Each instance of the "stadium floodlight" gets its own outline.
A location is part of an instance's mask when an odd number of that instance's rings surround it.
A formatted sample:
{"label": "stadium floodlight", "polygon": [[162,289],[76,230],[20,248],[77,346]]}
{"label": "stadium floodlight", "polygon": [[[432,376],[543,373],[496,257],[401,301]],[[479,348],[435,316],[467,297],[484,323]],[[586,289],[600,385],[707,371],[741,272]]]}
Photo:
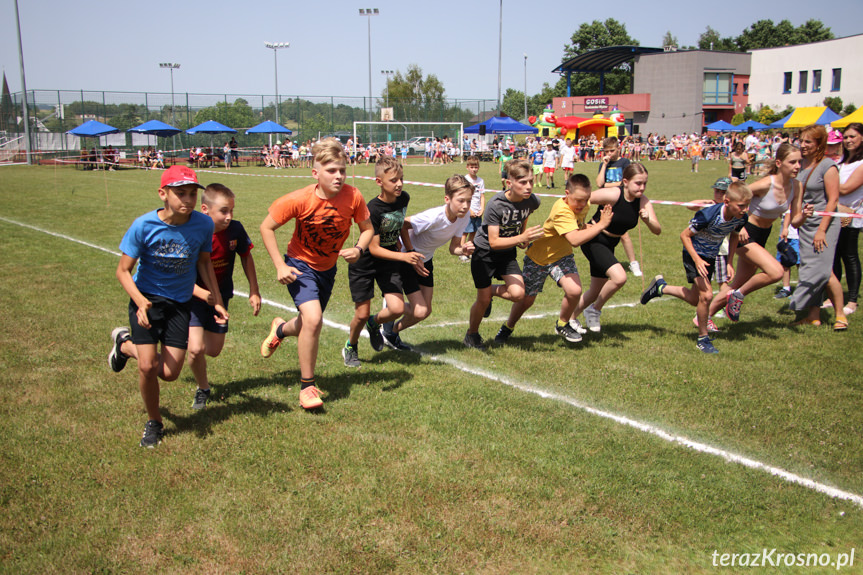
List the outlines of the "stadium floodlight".
{"label": "stadium floodlight", "polygon": [[290,47],[290,42],[280,42],[276,43],[272,42],[264,42],[266,48],[273,50],[274,56],[275,84],[275,96],[276,118],[276,123],[280,123],[279,112],[280,105],[279,104],[278,76],[277,57],[277,50]]}
{"label": "stadium floodlight", "polygon": [[371,48],[371,27],[370,29],[371,16],[375,16],[379,15],[379,8],[359,8],[359,16],[368,16],[368,49],[369,71],[369,106],[370,118],[372,113],[372,71]]}
{"label": "stadium floodlight", "polygon": [[175,106],[174,103],[174,93],[173,72],[175,69],[179,69],[181,65],[178,63],[160,63],[159,66],[164,69],[166,68],[170,70],[171,80],[171,122],[172,126],[176,126],[175,116],[174,111]]}

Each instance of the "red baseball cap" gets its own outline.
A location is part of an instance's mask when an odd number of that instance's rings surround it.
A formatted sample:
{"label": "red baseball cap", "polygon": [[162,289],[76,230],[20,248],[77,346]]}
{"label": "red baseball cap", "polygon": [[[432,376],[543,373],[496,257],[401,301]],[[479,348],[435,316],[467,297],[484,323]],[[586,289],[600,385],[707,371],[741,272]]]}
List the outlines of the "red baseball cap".
{"label": "red baseball cap", "polygon": [[161,187],[175,187],[184,185],[193,184],[204,190],[204,187],[198,181],[195,171],[186,166],[178,165],[174,165],[164,171],[161,177]]}

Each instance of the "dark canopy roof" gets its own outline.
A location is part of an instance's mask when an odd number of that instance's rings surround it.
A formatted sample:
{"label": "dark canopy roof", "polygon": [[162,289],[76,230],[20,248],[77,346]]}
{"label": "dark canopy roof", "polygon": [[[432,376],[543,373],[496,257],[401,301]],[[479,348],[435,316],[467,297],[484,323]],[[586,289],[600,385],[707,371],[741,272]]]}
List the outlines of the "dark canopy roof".
{"label": "dark canopy roof", "polygon": [[661,48],[653,48],[637,46],[611,46],[590,51],[570,59],[554,69],[551,73],[596,72],[609,71],[621,64],[633,59],[636,55],[648,53],[660,53],[665,51]]}

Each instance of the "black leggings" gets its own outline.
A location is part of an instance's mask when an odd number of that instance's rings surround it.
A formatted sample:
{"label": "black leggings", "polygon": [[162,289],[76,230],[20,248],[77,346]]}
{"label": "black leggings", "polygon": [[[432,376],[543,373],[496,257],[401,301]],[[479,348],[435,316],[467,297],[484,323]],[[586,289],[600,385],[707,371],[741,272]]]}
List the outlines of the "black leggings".
{"label": "black leggings", "polygon": [[848,289],[848,302],[857,302],[859,290],[861,282],[861,266],[858,251],[858,240],[860,228],[845,227],[841,229],[835,254],[833,270],[834,275],[841,281],[843,265],[844,264]]}

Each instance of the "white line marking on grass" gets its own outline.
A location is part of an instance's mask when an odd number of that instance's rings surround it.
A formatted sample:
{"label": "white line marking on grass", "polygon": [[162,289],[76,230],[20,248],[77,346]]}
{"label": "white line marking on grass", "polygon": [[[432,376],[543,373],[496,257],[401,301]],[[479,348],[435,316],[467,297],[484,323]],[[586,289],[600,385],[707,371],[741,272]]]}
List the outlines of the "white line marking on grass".
{"label": "white line marking on grass", "polygon": [[[548,391],[524,382],[518,381],[499,374],[469,365],[451,357],[431,354],[417,350],[422,356],[431,360],[448,365],[463,372],[485,378],[543,398],[561,402],[595,416],[611,420],[619,424],[630,427],[668,442],[688,448],[697,452],[719,457],[727,461],[768,473],[787,482],[807,488],[836,499],[846,500],[863,509],[863,496],[836,488],[793,473],[778,467],[772,466],[745,456],[671,433],[659,427],[618,414],[593,407],[568,396]],[[16,225],[86,246],[119,257],[119,253],[88,242],[5,218],[0,215],[0,221]],[[295,313],[296,308],[264,298],[261,302],[273,307]],[[350,331],[348,326],[324,319],[325,325],[346,332]],[[236,296],[248,297],[247,293],[235,291]],[[631,306],[635,304],[619,304]]]}

